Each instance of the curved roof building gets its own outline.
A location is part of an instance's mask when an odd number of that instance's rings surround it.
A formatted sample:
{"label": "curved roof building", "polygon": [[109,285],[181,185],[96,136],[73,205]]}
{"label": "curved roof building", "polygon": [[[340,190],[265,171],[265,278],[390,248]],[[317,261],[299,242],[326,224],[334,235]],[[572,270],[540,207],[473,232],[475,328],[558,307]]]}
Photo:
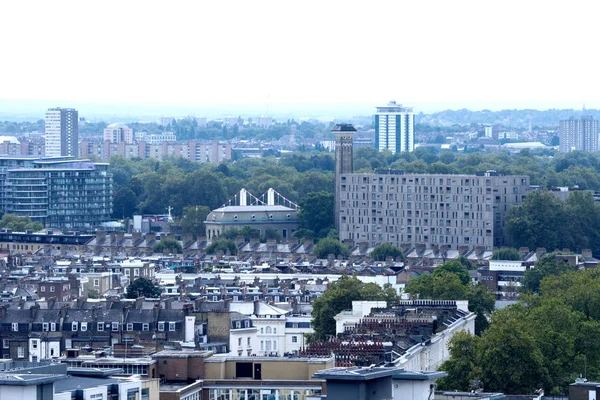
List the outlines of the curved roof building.
{"label": "curved roof building", "polygon": [[294,203],[288,200],[271,188],[266,193],[259,197],[255,196],[243,189],[225,204],[209,213],[205,222],[207,239],[213,240],[229,230],[238,229],[249,226],[259,231],[262,237],[268,229],[274,229],[280,232],[282,238],[285,242],[299,227],[299,219],[297,214],[299,207]]}

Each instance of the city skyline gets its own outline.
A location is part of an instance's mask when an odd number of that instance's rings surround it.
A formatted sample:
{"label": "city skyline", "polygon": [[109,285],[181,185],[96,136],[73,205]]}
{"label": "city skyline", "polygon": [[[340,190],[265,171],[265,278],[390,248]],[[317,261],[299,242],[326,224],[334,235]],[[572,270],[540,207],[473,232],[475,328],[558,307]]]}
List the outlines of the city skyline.
{"label": "city skyline", "polygon": [[[457,104],[461,108],[481,104],[490,109],[495,104],[528,104],[536,108],[577,107],[600,107],[596,82],[588,78],[594,74],[593,64],[552,57],[563,45],[573,52],[585,51],[594,26],[592,13],[577,13],[577,19],[568,18],[586,3],[574,4],[570,8],[538,1],[523,3],[510,2],[494,5],[471,1],[458,4],[445,2],[401,4],[386,2],[377,5],[304,2],[300,5],[264,1],[205,4],[192,2],[181,2],[164,7],[164,3],[130,1],[126,3],[107,2],[101,7],[79,2],[35,3],[36,13],[31,13],[32,5],[13,2],[1,5],[2,14],[11,16],[0,28],[0,33],[15,40],[8,41],[5,53],[11,55],[11,62],[2,64],[0,78],[3,100],[46,101],[45,107],[74,107],[86,112],[80,103],[113,105],[112,113],[123,104],[130,108],[171,106],[188,109],[221,108],[226,112],[239,105],[251,107],[260,115],[280,109],[330,110],[356,104],[368,114],[374,105],[394,99],[403,104],[424,110],[423,104]],[[69,57],[65,59],[63,50],[40,39],[47,36],[69,39]],[[561,30],[551,29],[551,21],[561,21]],[[378,54],[385,55],[385,63],[373,62]],[[398,19],[400,13],[411,18]],[[120,62],[105,62],[107,57]]]}

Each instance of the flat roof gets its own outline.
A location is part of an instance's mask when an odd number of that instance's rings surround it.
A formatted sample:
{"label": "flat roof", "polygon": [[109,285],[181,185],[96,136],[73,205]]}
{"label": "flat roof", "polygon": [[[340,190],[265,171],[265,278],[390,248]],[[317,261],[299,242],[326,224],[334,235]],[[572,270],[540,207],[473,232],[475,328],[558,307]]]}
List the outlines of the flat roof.
{"label": "flat roof", "polygon": [[227,356],[215,355],[205,360],[205,363],[218,363],[230,361],[245,362],[257,361],[262,362],[297,362],[320,363],[326,363],[331,361],[335,358],[331,356],[319,358],[317,357],[276,357],[244,356]]}
{"label": "flat roof", "polygon": [[410,371],[406,371],[402,368],[394,367],[353,367],[349,368],[335,368],[323,370],[316,373],[313,377],[330,380],[362,380],[360,381],[389,377],[398,380],[428,380],[435,379],[447,376],[446,372],[428,371],[414,372]]}
{"label": "flat roof", "polygon": [[151,354],[153,358],[167,357],[174,358],[205,358],[210,357],[213,353],[212,351],[200,350],[201,351],[195,350],[164,350]]}
{"label": "flat roof", "polygon": [[35,385],[54,382],[67,378],[67,375],[59,374],[14,374],[0,373],[0,385],[15,385],[22,386]]}

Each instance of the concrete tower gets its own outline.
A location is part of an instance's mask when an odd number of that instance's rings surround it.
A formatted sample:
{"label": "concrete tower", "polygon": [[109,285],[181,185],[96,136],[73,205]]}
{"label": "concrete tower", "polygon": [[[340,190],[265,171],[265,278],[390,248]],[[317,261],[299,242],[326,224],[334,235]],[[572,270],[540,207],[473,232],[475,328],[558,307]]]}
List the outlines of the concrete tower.
{"label": "concrete tower", "polygon": [[353,137],[356,131],[356,129],[350,124],[336,124],[332,130],[336,137],[335,152],[335,225],[336,229],[339,229],[339,207],[341,196],[341,185],[345,184],[342,175],[352,173],[353,171]]}

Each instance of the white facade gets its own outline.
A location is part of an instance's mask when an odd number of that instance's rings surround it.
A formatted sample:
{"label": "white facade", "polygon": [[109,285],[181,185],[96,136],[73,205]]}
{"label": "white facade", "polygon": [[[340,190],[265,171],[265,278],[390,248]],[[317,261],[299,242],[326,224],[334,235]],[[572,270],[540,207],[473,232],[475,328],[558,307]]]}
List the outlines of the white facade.
{"label": "white facade", "polygon": [[388,150],[393,153],[402,152],[410,152],[414,151],[414,114],[412,108],[404,107],[392,100],[387,106],[381,107],[377,107],[377,111],[375,115],[375,141],[376,147],[379,151]]}
{"label": "white facade", "polygon": [[312,317],[310,316],[290,316],[286,318],[285,339],[285,353],[293,353],[297,352],[306,345],[305,335],[308,334],[314,333],[314,330],[311,325]]}
{"label": "white facade", "polygon": [[485,137],[488,138],[492,138],[493,136],[493,127],[490,125],[486,125],[485,128]]}
{"label": "white facade", "polygon": [[343,311],[336,315],[334,318],[336,322],[336,335],[344,332],[346,326],[352,326],[357,323],[363,318],[369,315],[374,308],[387,308],[387,302],[383,301],[352,301],[352,310]]}
{"label": "white facade", "polygon": [[45,132],[44,136],[45,142],[45,155],[51,157],[69,156],[78,157],[78,112],[73,109],[52,108],[47,110],[45,117]]}
{"label": "white facade", "polygon": [[[255,352],[259,347],[259,342],[257,334],[257,327],[247,326],[241,325],[241,328],[230,329],[230,355],[237,356],[251,356],[258,353]],[[238,321],[243,324],[247,321]]]}
{"label": "white facade", "polygon": [[28,339],[29,355],[29,361],[34,362],[47,359],[52,359],[60,357],[60,341],[52,341],[42,340],[38,338],[33,337]]}
{"label": "white facade", "polygon": [[50,109],[46,112],[45,121],[45,132],[44,136],[45,142],[45,156],[61,156],[61,113],[60,109]]}
{"label": "white facade", "polygon": [[[403,368],[407,371],[434,371],[438,369],[440,365],[450,357],[448,344],[452,337],[458,332],[466,331],[474,335],[475,331],[475,323],[476,313],[471,313],[457,320],[440,333],[436,334],[431,338],[431,342],[425,345],[417,344],[410,348],[398,359],[393,363],[397,366]],[[469,303],[465,301],[457,302],[458,309],[464,310],[464,305]]]}

